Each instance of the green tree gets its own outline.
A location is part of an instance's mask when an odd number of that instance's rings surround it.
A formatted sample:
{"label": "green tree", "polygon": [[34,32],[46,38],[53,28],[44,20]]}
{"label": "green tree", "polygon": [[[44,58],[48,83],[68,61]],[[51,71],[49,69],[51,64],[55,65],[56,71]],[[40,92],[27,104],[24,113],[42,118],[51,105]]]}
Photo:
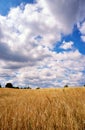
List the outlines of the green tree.
{"label": "green tree", "polygon": [[14,88],[12,84],[13,83],[8,83],[4,86],[7,88]]}

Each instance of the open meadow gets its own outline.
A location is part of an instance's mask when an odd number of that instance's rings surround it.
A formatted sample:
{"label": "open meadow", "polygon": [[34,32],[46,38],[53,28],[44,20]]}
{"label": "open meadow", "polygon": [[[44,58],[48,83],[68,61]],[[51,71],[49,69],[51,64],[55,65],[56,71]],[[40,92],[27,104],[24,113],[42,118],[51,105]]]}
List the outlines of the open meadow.
{"label": "open meadow", "polygon": [[24,89],[14,89],[4,88],[0,88],[0,130],[85,130],[85,88],[83,87],[81,88],[62,88],[50,89],[52,88],[46,89],[35,89],[37,90],[32,89],[28,90]]}

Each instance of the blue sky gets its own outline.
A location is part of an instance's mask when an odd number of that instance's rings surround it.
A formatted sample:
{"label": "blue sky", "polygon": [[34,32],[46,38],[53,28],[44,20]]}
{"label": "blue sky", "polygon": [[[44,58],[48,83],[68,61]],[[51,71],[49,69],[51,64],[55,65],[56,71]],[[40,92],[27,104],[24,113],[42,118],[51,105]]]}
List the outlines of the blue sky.
{"label": "blue sky", "polygon": [[66,84],[73,86],[81,86],[85,84],[85,64],[84,66],[85,60],[85,0],[70,0],[66,1],[60,0],[61,1],[56,0],[52,1],[50,0],[44,1],[46,0],[37,0],[36,2],[33,0],[4,0],[6,1],[1,0],[0,3],[0,64],[1,62],[0,69],[0,83],[4,86],[8,82],[12,82],[16,86],[26,86],[30,85],[30,87],[62,87]]}
{"label": "blue sky", "polygon": [[3,1],[5,0],[0,0],[0,14],[3,15],[7,15],[10,9],[10,8],[18,6],[22,3],[26,3],[24,4],[28,3],[31,4],[35,1],[33,0],[22,0],[24,1],[20,0],[7,0]]}
{"label": "blue sky", "polygon": [[[74,46],[77,50],[78,48],[78,50],[81,54],[85,55],[85,43],[83,40],[82,42],[81,35],[81,34],[77,27],[78,26],[74,26],[72,33],[68,35],[64,36],[63,35],[61,41],[57,42],[59,43],[55,45],[54,50],[58,52],[64,51],[65,50],[58,47],[62,44],[62,43],[65,39],[66,42],[73,41],[74,42]],[[70,49],[66,50],[69,51],[69,50]]]}

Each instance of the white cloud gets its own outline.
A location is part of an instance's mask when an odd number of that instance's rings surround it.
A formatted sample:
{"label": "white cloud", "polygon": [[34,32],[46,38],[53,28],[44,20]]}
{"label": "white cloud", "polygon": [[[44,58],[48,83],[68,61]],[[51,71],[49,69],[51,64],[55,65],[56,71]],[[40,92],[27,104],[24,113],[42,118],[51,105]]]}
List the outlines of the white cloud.
{"label": "white cloud", "polygon": [[78,26],[79,29],[81,33],[81,38],[84,43],[85,41],[85,22],[82,23],[82,24]]}
{"label": "white cloud", "polygon": [[65,0],[59,0],[61,1],[56,0],[52,1],[53,0],[46,0],[47,4],[48,5],[50,10],[52,11],[53,15],[55,18],[57,22],[58,23],[60,28],[61,28],[62,32],[66,33],[66,34],[71,32],[74,24],[75,24],[79,21],[82,21],[85,17],[85,12],[84,14],[85,10],[85,1],[83,0],[67,0],[69,1]]}
{"label": "white cloud", "polygon": [[85,42],[85,35],[84,35],[82,36],[81,37],[82,41]]}
{"label": "white cloud", "polygon": [[62,45],[59,47],[66,50],[68,49],[72,49],[74,43],[71,41],[67,42],[63,41]]}
{"label": "white cloud", "polygon": [[78,26],[80,27],[80,31],[84,36],[85,34],[85,22],[83,22],[82,25]]}

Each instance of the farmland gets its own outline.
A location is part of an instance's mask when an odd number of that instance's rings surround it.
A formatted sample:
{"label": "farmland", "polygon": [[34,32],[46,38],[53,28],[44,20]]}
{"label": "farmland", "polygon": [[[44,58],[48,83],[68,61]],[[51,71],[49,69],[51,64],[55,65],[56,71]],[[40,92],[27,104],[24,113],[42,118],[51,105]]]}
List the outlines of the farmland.
{"label": "farmland", "polygon": [[32,89],[28,90],[24,89],[16,89],[4,88],[0,88],[0,130],[85,130],[85,88],[83,87],[79,88],[61,88],[37,89]]}

